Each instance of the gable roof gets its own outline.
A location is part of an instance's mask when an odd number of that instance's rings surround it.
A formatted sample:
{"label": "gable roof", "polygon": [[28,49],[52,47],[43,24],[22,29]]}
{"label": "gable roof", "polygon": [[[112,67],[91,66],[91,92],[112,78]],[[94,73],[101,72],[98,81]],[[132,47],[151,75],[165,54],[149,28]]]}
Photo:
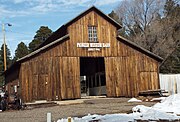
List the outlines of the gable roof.
{"label": "gable roof", "polygon": [[[122,28],[122,26],[114,20],[105,14],[94,6],[93,6],[88,9],[80,14],[76,17],[71,20],[63,25],[57,30],[43,43],[34,51],[31,53],[25,56],[20,59],[17,60],[9,69],[5,71],[5,74],[9,71],[13,69],[15,67],[19,67],[20,63],[32,57],[56,44],[61,42],[69,38],[69,35],[67,31],[67,27],[80,18],[85,15],[92,11],[94,11],[101,15],[104,18],[114,25],[117,29],[117,30],[121,28]],[[163,60],[162,58],[145,49],[130,41],[120,36],[118,36],[117,39],[118,40],[129,45],[130,46],[136,49],[153,58],[160,62]]]}
{"label": "gable roof", "polygon": [[64,36],[46,45],[40,48],[25,56],[17,60],[17,62],[19,62],[26,59],[31,57],[44,50],[58,43],[63,41],[68,38],[69,38],[69,34],[68,34]]}
{"label": "gable roof", "polygon": [[91,7],[83,12],[81,13],[77,16],[68,22],[63,25],[66,26],[67,26],[71,24],[76,21],[83,16],[92,11],[94,11],[101,15],[103,18],[107,20],[112,24],[118,29],[122,28],[122,26],[113,19],[104,13],[100,10],[94,6]]}
{"label": "gable roof", "polygon": [[68,34],[64,36],[46,45],[40,48],[25,56],[17,60],[16,61],[15,63],[10,66],[10,68],[9,68],[4,72],[5,74],[13,69],[16,69],[14,68],[19,67],[20,63],[24,61],[25,60],[27,60],[32,57],[45,50],[58,43],[60,43],[68,39],[69,38],[69,34]]}
{"label": "gable roof", "polygon": [[141,52],[142,52],[150,57],[151,57],[159,62],[162,62],[163,60],[164,59],[159,56],[155,54],[144,48],[129,40],[121,36],[117,36],[117,40],[121,41],[121,42],[126,44],[134,48],[135,49],[140,51]]}
{"label": "gable roof", "polygon": [[117,30],[123,27],[113,19],[94,6],[93,6],[91,7],[78,15],[74,18],[68,22],[64,24],[49,37],[46,41],[41,44],[38,48],[40,48],[44,46],[49,43],[50,43],[55,40],[67,34],[68,34],[67,29],[67,27],[79,19],[83,16],[84,16],[89,13],[89,12],[94,11],[100,15],[105,19],[115,26],[117,29]]}
{"label": "gable roof", "polygon": [[67,27],[71,24],[79,19],[83,16],[87,14],[92,11],[94,11],[100,15],[105,19],[109,21],[111,23],[118,29],[122,28],[122,26],[110,17],[109,16],[105,14],[97,8],[94,6],[93,6],[81,13],[77,16],[68,22],[64,24],[58,29],[49,37],[41,44],[40,45],[36,50],[29,54],[25,56],[20,59],[18,59],[8,70],[12,69],[12,67],[16,66],[14,65],[19,65],[21,62],[22,61],[27,59],[37,54],[43,50],[46,49],[51,46],[67,38],[68,37],[69,37],[67,30]]}

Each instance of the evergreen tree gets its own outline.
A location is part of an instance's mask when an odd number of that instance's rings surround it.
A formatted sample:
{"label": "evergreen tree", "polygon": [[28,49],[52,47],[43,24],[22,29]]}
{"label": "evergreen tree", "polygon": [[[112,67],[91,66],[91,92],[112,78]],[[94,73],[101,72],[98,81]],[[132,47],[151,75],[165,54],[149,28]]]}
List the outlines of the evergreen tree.
{"label": "evergreen tree", "polygon": [[[112,12],[108,14],[108,16],[115,20],[115,21],[121,25],[122,25],[122,19],[120,19],[118,15],[112,10]],[[122,27],[118,32],[119,35],[126,37],[127,36],[125,31],[125,27]]]}
{"label": "evergreen tree", "polygon": [[176,40],[176,45],[174,47],[174,51],[167,57],[163,63],[160,68],[160,72],[165,73],[180,73],[180,40],[179,42],[180,36],[180,24],[179,26],[180,20],[180,8],[179,4],[176,4],[174,0],[167,0],[165,5],[164,8],[164,12],[166,16],[164,19],[164,21],[168,21],[168,22],[171,26],[173,28],[172,31],[173,34],[172,35],[173,39]]}
{"label": "evergreen tree", "polygon": [[[1,47],[0,54],[0,85],[3,85],[4,80],[4,76],[2,74],[4,71],[4,43]],[[12,64],[10,51],[7,47],[7,45],[5,45],[6,51],[6,60],[7,68],[10,67],[11,63]]]}
{"label": "evergreen tree", "polygon": [[117,14],[112,10],[112,12],[107,15],[116,21],[116,22],[122,25],[122,22]]}
{"label": "evergreen tree", "polygon": [[52,34],[52,30],[47,27],[48,26],[41,26],[37,32],[36,31],[36,35],[35,35],[33,40],[31,40],[33,41],[29,43],[29,51],[32,52],[33,51],[43,42]]}
{"label": "evergreen tree", "polygon": [[14,61],[20,58],[21,58],[29,53],[28,48],[22,41],[21,43],[19,43],[16,50],[15,49],[15,54]]}

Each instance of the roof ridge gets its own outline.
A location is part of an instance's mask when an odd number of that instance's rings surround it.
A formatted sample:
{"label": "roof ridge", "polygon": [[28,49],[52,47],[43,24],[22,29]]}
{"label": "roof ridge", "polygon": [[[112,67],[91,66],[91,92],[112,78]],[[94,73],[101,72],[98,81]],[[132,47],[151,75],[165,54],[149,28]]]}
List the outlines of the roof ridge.
{"label": "roof ridge", "polygon": [[96,6],[93,5],[87,9],[83,11],[72,19],[67,22],[64,24],[63,25],[65,26],[72,22],[72,21],[80,16],[91,9],[95,8],[97,10],[104,15],[110,19],[115,23],[122,28],[122,25],[121,25],[112,18],[110,17],[106,14],[96,7]]}

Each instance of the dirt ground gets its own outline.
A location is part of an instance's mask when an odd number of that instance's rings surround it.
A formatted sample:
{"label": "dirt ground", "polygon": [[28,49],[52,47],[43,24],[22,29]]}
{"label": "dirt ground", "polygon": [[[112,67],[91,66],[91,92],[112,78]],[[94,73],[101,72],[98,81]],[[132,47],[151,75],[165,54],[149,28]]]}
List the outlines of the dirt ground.
{"label": "dirt ground", "polygon": [[52,115],[52,120],[55,121],[56,121],[61,118],[74,117],[74,116],[79,117],[81,117],[88,114],[99,114],[103,115],[103,114],[122,113],[131,113],[131,111],[132,107],[133,107],[140,104],[141,105],[151,106],[155,104],[154,102],[150,102],[134,103],[128,103],[129,98],[98,98],[100,99],[95,99],[85,100],[84,103],[80,104],[68,105],[59,105],[51,107],[47,107],[45,106],[38,108],[29,109],[25,110],[18,110],[20,111],[11,110],[3,112],[0,112],[0,122],[45,122],[47,121],[46,118],[48,112],[50,112]]}

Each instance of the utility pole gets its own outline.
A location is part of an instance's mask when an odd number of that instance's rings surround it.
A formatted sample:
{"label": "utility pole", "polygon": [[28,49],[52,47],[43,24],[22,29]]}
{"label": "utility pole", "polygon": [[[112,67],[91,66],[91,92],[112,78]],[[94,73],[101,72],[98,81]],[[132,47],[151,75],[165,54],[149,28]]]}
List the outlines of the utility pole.
{"label": "utility pole", "polygon": [[3,51],[4,57],[4,71],[8,70],[7,69],[7,65],[6,56],[6,47],[5,34],[5,25],[7,24],[9,26],[13,26],[11,24],[7,23],[2,23],[2,27],[3,39],[3,47],[4,53]]}
{"label": "utility pole", "polygon": [[[3,47],[4,61],[4,73],[7,69],[7,64],[6,51],[6,46],[5,33],[5,25],[7,24],[7,26],[12,26],[12,25],[8,23],[2,23],[2,28],[3,42]],[[3,82],[3,86],[4,84],[6,82]]]}

